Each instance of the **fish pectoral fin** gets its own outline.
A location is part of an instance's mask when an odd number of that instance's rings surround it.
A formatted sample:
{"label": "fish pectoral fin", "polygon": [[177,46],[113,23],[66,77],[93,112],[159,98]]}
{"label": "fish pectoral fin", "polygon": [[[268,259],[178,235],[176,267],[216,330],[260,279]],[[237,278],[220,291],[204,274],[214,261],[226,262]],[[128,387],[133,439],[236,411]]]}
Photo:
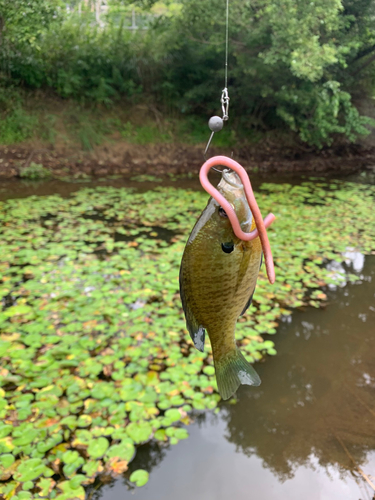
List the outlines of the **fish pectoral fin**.
{"label": "fish pectoral fin", "polygon": [[189,307],[184,304],[183,303],[186,320],[186,325],[189,332],[191,338],[195,346],[199,351],[204,352],[205,333],[205,329],[196,320]]}
{"label": "fish pectoral fin", "polygon": [[190,325],[187,322],[187,327],[189,331],[189,333],[192,339],[195,346],[199,351],[204,352],[205,332],[205,330],[200,324],[197,330],[196,328],[191,329]]}
{"label": "fish pectoral fin", "polygon": [[250,306],[251,305],[254,293],[255,290],[254,290],[249,299],[240,315],[241,316],[243,315]]}
{"label": "fish pectoral fin", "polygon": [[182,304],[184,309],[186,321],[186,327],[195,346],[199,351],[204,352],[204,339],[206,332],[202,325],[199,324],[191,310],[183,299]]}
{"label": "fish pectoral fin", "polygon": [[180,278],[180,294],[183,308],[186,320],[186,326],[194,345],[199,351],[204,352],[205,330],[202,325],[199,324],[189,306],[185,296],[182,284]]}

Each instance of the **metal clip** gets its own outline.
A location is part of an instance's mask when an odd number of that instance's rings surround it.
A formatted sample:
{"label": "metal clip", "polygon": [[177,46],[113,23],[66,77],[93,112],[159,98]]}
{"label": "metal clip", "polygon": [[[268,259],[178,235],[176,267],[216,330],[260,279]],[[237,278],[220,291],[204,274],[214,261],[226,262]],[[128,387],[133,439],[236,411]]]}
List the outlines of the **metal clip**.
{"label": "metal clip", "polygon": [[222,92],[221,100],[223,116],[223,121],[227,121],[229,118],[229,114],[228,116],[229,110],[229,103],[230,99],[228,93],[228,89],[225,87]]}
{"label": "metal clip", "polygon": [[211,134],[204,152],[204,157],[206,160],[206,155],[214,135],[214,133],[219,131],[223,128],[224,122],[228,120],[229,118],[228,114],[229,110],[229,101],[230,99],[228,93],[228,89],[225,87],[222,92],[221,101],[223,117],[215,116],[211,117],[209,121],[209,127],[211,131]]}

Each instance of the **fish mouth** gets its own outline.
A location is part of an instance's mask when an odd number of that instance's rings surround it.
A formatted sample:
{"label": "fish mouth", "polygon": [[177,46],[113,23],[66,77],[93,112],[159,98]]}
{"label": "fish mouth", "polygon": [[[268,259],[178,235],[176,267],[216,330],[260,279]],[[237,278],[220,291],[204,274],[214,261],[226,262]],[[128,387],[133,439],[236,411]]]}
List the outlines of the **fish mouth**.
{"label": "fish mouth", "polygon": [[[225,169],[222,173],[223,180],[236,189],[240,189],[243,190],[243,185],[239,177],[236,172],[235,172],[230,169]],[[242,230],[249,231],[252,224],[253,215],[249,207],[248,218],[240,224]],[[231,204],[233,207],[234,208],[234,204]]]}
{"label": "fish mouth", "polygon": [[[224,171],[223,169],[222,175],[225,181],[233,187],[236,188],[243,188],[243,184],[242,184],[238,175],[233,171],[229,169],[225,169]],[[235,182],[233,178],[235,178],[239,182]]]}

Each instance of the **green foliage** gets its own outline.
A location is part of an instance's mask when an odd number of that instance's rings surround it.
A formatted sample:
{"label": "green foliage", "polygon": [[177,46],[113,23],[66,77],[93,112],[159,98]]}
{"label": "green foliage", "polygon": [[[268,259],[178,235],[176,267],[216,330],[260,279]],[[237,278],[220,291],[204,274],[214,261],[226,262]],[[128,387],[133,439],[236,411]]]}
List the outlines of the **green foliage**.
{"label": "green foliage", "polygon": [[124,95],[130,97],[140,91],[140,82],[137,76],[136,67],[130,44],[136,42],[129,31],[119,27],[102,30],[84,22],[69,20],[61,25],[54,25],[54,29],[47,31],[41,41],[43,45],[37,50],[32,46],[25,47],[22,54],[14,54],[10,67],[12,78],[32,88],[51,87],[61,96],[65,98],[71,97],[80,101],[84,100],[109,105],[118,95]]}
{"label": "green foliage", "polygon": [[[319,147],[329,143],[340,134],[352,140],[359,134],[367,134],[366,125],[375,123],[360,116],[351,102],[350,91],[358,91],[359,79],[366,80],[366,74],[354,75],[357,61],[375,50],[371,0],[361,2],[361,8],[353,8],[352,3],[338,0],[320,0],[306,4],[290,0],[277,0],[271,3],[263,0],[252,2],[232,2],[230,12],[231,53],[229,59],[230,91],[232,95],[231,105],[242,119],[244,124],[260,129],[281,128],[285,122],[297,133],[302,140]],[[202,72],[201,78],[210,84],[210,88],[218,88],[222,69],[218,70],[207,64],[208,60],[224,60],[223,47],[224,19],[220,2],[205,0],[189,0],[184,3],[184,11],[177,23],[186,36],[177,51],[184,50],[186,60],[195,59]],[[184,94],[191,107],[201,106],[203,96],[201,87],[190,83],[190,89]],[[200,58],[204,59],[208,69],[201,69]],[[196,39],[195,48],[187,37]],[[210,19],[210,28],[206,29],[206,19]]]}
{"label": "green foliage", "polygon": [[[201,192],[159,187],[146,193],[108,187],[79,190],[66,199],[56,195],[12,200],[0,203],[0,233],[2,244],[0,259],[0,297],[2,301],[0,322],[0,493],[6,500],[47,497],[60,499],[85,498],[84,487],[91,484],[102,474],[114,476],[125,471],[137,452],[138,446],[152,439],[172,445],[188,437],[185,426],[192,410],[214,409],[219,401],[209,343],[204,354],[193,347],[186,330],[178,290],[179,265],[187,236],[207,200],[207,195]],[[375,251],[374,187],[340,182],[327,184],[306,182],[299,186],[265,184],[256,196],[263,214],[272,210],[277,218],[269,233],[276,264],[276,284],[269,285],[262,266],[252,306],[238,322],[236,336],[243,353],[251,362],[276,353],[273,341],[263,339],[262,334],[274,334],[282,316],[290,314],[292,308],[307,305],[318,307],[326,298],[321,288],[328,283],[340,283],[345,277],[328,271],[323,264],[332,259],[342,262],[342,254],[350,245],[366,253]],[[129,479],[140,486],[148,480],[147,472],[138,470]]]}
{"label": "green foliage", "polygon": [[[320,87],[308,85],[310,91],[302,90],[295,90],[281,89],[277,94],[280,104],[276,113],[289,125],[291,129],[299,133],[302,140],[320,148],[326,144],[330,145],[333,141],[333,134],[340,134],[346,136],[350,141],[354,141],[358,135],[366,135],[369,129],[365,126],[375,126],[375,120],[367,117],[361,117],[356,108],[352,105],[350,94],[341,90],[339,82],[329,80]],[[309,121],[304,118],[308,115],[312,116]]]}
{"label": "green foliage", "polygon": [[1,37],[3,46],[2,50],[13,50],[15,47],[28,46],[39,48],[38,43],[52,21],[56,19],[58,11],[59,0],[33,0],[33,2],[26,0],[0,0],[0,25]]}
{"label": "green foliage", "polygon": [[[169,115],[190,115],[193,123],[196,116],[208,117],[219,112],[219,99],[224,80],[224,6],[221,0],[185,0],[165,6],[140,1],[148,30],[127,30],[127,7],[116,1],[109,2],[109,13],[100,26],[96,24],[93,15],[68,15],[57,3],[40,0],[36,2],[2,0],[2,30],[3,44],[0,56],[3,85],[17,84],[29,89],[50,88],[60,97],[107,106],[126,100],[133,102],[153,103]],[[365,135],[374,122],[359,115],[352,101],[352,96],[372,92],[372,55],[375,49],[375,22],[372,0],[319,0],[306,4],[295,0],[255,1],[232,0],[230,7],[229,85],[232,112],[237,118],[237,128],[246,132],[282,129],[287,125],[301,140],[320,148],[340,136],[352,141],[359,135]],[[170,135],[147,125],[136,131],[125,128],[122,132],[131,140],[140,144],[156,141],[169,142]],[[98,140],[95,129],[88,125],[81,139],[84,149],[90,149]],[[9,116],[10,137],[16,136],[12,123],[23,121]],[[198,126],[196,131],[193,126],[186,135],[200,133]],[[3,131],[6,142],[12,142]],[[27,137],[27,131],[16,137],[23,137]]]}
{"label": "green foliage", "polygon": [[0,143],[6,145],[24,141],[30,138],[33,134],[36,123],[35,118],[25,111],[21,106],[16,106],[18,107],[8,109],[3,115],[2,119],[0,119]]}
{"label": "green foliage", "polygon": [[19,172],[20,177],[32,180],[37,180],[49,178],[51,176],[51,172],[47,169],[41,164],[37,164],[37,163],[32,162],[27,166],[25,167],[20,169],[20,174]]}

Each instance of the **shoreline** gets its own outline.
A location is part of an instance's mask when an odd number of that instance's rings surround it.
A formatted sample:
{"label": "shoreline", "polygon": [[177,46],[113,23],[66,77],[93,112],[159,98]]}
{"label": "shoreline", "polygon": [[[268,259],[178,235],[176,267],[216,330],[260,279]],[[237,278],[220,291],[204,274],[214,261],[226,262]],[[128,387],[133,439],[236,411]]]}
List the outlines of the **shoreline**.
{"label": "shoreline", "polygon": [[[112,141],[96,147],[89,151],[77,149],[58,148],[30,143],[7,146],[0,146],[0,179],[20,178],[20,173],[32,163],[40,164],[50,172],[51,177],[56,178],[71,176],[81,176],[104,177],[110,175],[164,174],[168,173],[177,174],[197,173],[204,160],[203,152],[204,144],[190,144],[165,143],[140,145],[123,141]],[[234,148],[231,152],[227,148],[211,147],[208,156],[220,155],[233,156],[247,171],[262,174],[278,173],[289,174],[303,173],[312,174],[352,174],[362,170],[370,171],[375,169],[375,149],[358,145],[348,145],[339,149],[332,149],[315,152],[310,151],[302,152],[296,149],[277,147],[272,148],[258,144],[250,147]]]}

